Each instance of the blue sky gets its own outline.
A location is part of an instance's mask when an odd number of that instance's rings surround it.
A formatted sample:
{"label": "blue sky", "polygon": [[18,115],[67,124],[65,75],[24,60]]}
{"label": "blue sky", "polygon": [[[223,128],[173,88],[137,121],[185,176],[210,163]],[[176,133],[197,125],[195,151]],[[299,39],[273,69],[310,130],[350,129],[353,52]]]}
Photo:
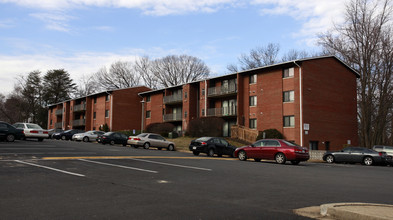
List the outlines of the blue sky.
{"label": "blue sky", "polygon": [[312,52],[320,50],[315,44],[317,34],[325,31],[332,27],[333,22],[341,23],[346,1],[338,0],[248,0],[159,0],[0,0],[0,93],[6,94],[12,91],[16,75],[25,75],[34,70],[40,70],[44,74],[47,70],[65,68],[75,80],[93,73],[102,67],[117,61],[134,61],[137,57],[146,55],[152,58],[157,58],[165,56],[186,54],[200,58],[210,67],[212,76],[227,74],[226,66],[236,62],[239,56],[258,46],[264,46],[269,43],[278,43],[281,47],[280,52],[284,53],[291,49],[304,50]]}

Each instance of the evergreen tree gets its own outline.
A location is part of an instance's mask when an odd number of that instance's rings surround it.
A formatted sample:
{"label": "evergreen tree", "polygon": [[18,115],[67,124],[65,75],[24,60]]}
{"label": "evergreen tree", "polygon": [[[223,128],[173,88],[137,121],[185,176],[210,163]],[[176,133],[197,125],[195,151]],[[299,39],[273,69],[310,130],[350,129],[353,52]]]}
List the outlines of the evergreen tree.
{"label": "evergreen tree", "polygon": [[76,89],[76,85],[71,78],[69,73],[63,69],[59,69],[55,70],[49,70],[44,77],[44,92],[43,97],[46,103],[46,105],[51,104],[59,103],[60,102],[70,99],[72,94],[75,93]]}

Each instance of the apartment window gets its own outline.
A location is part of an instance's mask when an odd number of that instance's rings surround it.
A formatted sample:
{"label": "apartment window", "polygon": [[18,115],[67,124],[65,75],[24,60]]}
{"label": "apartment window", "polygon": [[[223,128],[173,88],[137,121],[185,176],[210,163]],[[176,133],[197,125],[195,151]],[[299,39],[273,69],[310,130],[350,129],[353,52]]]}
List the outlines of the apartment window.
{"label": "apartment window", "polygon": [[109,96],[111,95],[107,94],[106,97],[106,99],[104,100],[109,101],[110,97]]}
{"label": "apartment window", "polygon": [[146,111],[146,118],[151,118],[151,111],[149,110],[150,111]]}
{"label": "apartment window", "polygon": [[98,103],[97,102],[97,97],[94,97],[94,104]]}
{"label": "apartment window", "polygon": [[293,116],[284,116],[284,127],[295,127],[295,117]]}
{"label": "apartment window", "polygon": [[256,83],[257,81],[257,74],[254,74],[250,75],[249,79],[249,83],[252,84]]}
{"label": "apartment window", "polygon": [[150,102],[151,100],[151,98],[149,94],[146,98],[146,102]]}
{"label": "apartment window", "polygon": [[257,127],[257,119],[249,119],[249,128],[254,129],[258,128]]}
{"label": "apartment window", "polygon": [[51,126],[53,122],[51,121],[53,120],[50,120],[50,124]]}
{"label": "apartment window", "polygon": [[109,110],[105,110],[105,117],[108,118],[109,118]]}
{"label": "apartment window", "polygon": [[284,91],[283,94],[283,102],[293,102],[294,100],[294,91]]}
{"label": "apartment window", "polygon": [[187,99],[187,92],[185,92],[185,99]]}
{"label": "apartment window", "polygon": [[205,94],[205,89],[202,89],[202,96],[206,95]]}
{"label": "apartment window", "polygon": [[96,112],[93,112],[93,119],[96,119]]}
{"label": "apartment window", "polygon": [[165,109],[162,109],[162,115],[165,115]]}
{"label": "apartment window", "polygon": [[187,117],[187,111],[185,111],[184,116],[186,119]]}
{"label": "apartment window", "polygon": [[249,99],[249,106],[256,106],[257,104],[257,96],[250,96]]}
{"label": "apartment window", "polygon": [[202,109],[202,116],[205,116],[205,109]]}
{"label": "apartment window", "polygon": [[96,130],[96,127],[93,127],[93,130]]}
{"label": "apartment window", "polygon": [[294,68],[287,68],[289,69],[284,69],[283,74],[283,78],[289,78],[294,77]]}
{"label": "apartment window", "polygon": [[53,113],[53,110],[52,107],[50,112]]}

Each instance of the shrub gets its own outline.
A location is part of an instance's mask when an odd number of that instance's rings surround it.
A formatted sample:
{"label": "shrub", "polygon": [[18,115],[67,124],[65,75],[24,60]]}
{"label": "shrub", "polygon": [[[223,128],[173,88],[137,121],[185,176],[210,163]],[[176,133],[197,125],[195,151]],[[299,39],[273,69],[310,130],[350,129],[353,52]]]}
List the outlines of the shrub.
{"label": "shrub", "polygon": [[139,130],[135,130],[135,134],[134,135],[133,130],[123,130],[119,131],[116,131],[123,134],[127,136],[127,137],[130,136],[135,136],[141,133],[141,131]]}
{"label": "shrub", "polygon": [[224,121],[222,118],[214,117],[204,117],[202,118],[198,118],[191,121],[190,122],[188,126],[187,134],[190,136],[195,137],[208,136],[219,137],[223,135],[223,127]]}
{"label": "shrub", "polygon": [[263,139],[263,133],[265,133],[265,138],[279,139],[283,139],[284,137],[281,132],[276,129],[267,129],[263,131],[259,133],[259,134],[256,139],[257,140]]}
{"label": "shrub", "polygon": [[146,128],[146,132],[151,133],[156,133],[161,135],[165,137],[167,137],[169,132],[172,132],[174,130],[175,126],[173,124],[169,123],[150,123]]}
{"label": "shrub", "polygon": [[106,122],[104,125],[99,127],[99,129],[100,131],[109,132],[109,127]]}

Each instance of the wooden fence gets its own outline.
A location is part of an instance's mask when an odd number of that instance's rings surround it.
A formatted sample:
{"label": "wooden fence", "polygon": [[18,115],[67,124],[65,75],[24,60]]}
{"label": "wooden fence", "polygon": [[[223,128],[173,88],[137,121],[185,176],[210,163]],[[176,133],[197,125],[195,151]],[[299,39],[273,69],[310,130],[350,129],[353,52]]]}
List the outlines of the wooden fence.
{"label": "wooden fence", "polygon": [[243,126],[237,125],[233,125],[231,128],[231,138],[239,139],[250,143],[254,143],[255,142],[259,132],[256,130],[248,128]]}

